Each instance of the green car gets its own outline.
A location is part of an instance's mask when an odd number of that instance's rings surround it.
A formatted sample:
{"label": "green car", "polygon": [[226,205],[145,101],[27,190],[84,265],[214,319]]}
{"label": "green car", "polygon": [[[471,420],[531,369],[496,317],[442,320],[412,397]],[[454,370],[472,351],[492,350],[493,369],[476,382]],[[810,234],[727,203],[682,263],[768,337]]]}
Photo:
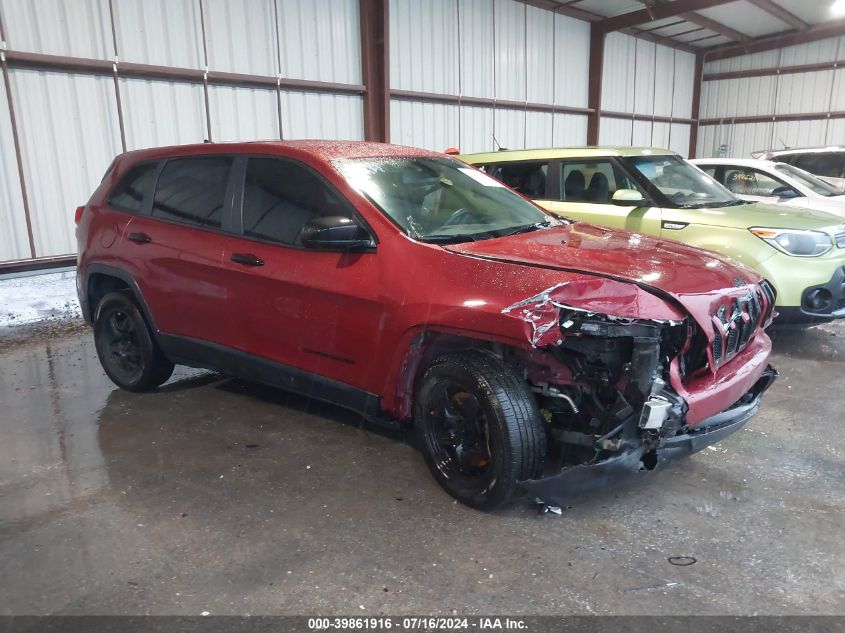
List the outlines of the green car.
{"label": "green car", "polygon": [[554,213],[577,220],[669,238],[726,255],[757,271],[774,285],[777,293],[778,324],[812,324],[845,317],[845,226],[839,217],[823,212],[742,201],[708,175],[669,150],[642,148],[564,148],[554,149],[504,151],[460,156],[462,160],[478,167]]}

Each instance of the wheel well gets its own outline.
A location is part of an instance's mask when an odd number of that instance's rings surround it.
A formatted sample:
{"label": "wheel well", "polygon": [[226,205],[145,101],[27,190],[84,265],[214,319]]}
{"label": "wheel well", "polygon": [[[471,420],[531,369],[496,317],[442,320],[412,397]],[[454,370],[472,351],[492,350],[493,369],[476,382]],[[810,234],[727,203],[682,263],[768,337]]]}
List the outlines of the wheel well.
{"label": "wheel well", "polygon": [[449,353],[472,350],[501,351],[502,346],[494,342],[445,333],[433,332],[424,332],[415,336],[406,352],[398,380],[396,384],[396,394],[400,412],[399,419],[409,419],[412,415],[412,409],[417,383],[419,379],[435,358]]}
{"label": "wheel well", "polygon": [[97,306],[103,297],[110,292],[122,290],[131,290],[128,284],[123,280],[117,277],[103,273],[94,273],[89,275],[87,293],[88,301],[89,319],[93,321],[93,318],[96,313]]}

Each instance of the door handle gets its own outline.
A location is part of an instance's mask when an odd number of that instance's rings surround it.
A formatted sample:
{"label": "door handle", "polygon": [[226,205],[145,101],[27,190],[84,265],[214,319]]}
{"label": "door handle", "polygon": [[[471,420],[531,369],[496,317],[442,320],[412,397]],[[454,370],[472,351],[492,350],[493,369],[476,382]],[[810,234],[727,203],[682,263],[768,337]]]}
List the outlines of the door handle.
{"label": "door handle", "polygon": [[145,233],[141,232],[137,232],[133,233],[128,233],[127,239],[131,241],[140,244],[144,244],[149,243],[153,240]]}
{"label": "door handle", "polygon": [[254,255],[247,253],[235,253],[231,255],[231,261],[241,264],[249,266],[263,266],[265,262],[261,259]]}

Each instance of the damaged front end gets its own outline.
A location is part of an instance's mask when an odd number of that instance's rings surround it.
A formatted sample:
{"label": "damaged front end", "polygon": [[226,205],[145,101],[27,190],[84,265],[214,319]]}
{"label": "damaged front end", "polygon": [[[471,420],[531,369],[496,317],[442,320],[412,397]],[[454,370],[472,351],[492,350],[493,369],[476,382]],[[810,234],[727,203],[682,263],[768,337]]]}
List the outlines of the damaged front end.
{"label": "damaged front end", "polygon": [[[758,409],[761,396],[775,378],[776,372],[765,364],[767,354],[757,355],[749,362],[762,363],[758,371],[743,373],[742,396],[725,402],[717,415],[690,424],[688,394],[678,380],[714,373],[710,339],[695,320],[669,304],[658,310],[653,300],[661,300],[637,286],[604,280],[604,287],[629,285],[627,301],[617,305],[614,314],[600,313],[576,304],[587,292],[563,284],[506,308],[503,312],[523,319],[532,350],[527,352],[513,351],[509,361],[520,369],[536,394],[546,425],[549,448],[544,476],[522,482],[524,488],[544,503],[564,507],[580,494],[615,484],[633,474],[656,469],[667,462],[703,449],[739,429]],[[764,306],[753,315],[762,328],[766,318]],[[635,317],[636,310],[646,314],[648,318]],[[732,381],[730,376],[720,376],[721,380]]]}

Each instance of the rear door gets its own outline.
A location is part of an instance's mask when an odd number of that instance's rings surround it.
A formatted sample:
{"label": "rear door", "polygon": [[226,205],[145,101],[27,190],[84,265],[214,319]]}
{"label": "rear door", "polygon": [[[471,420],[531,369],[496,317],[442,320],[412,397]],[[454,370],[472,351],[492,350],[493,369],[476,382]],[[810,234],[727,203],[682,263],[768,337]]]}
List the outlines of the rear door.
{"label": "rear door", "polygon": [[379,282],[378,258],[376,252],[348,253],[304,248],[300,235],[307,221],[319,216],[342,216],[352,219],[369,230],[349,202],[316,171],[297,161],[274,157],[239,157],[239,167],[243,180],[237,196],[234,235],[228,239],[225,249],[226,283],[237,311],[237,322],[242,331],[239,348],[248,354],[302,369],[357,386],[365,386],[369,379],[384,312]]}
{"label": "rear door", "polygon": [[155,192],[144,213],[134,216],[124,228],[121,238],[125,243],[121,250],[134,260],[137,268],[136,280],[158,328],[164,333],[228,345],[237,331],[231,323],[227,290],[221,282],[223,269],[222,260],[224,240],[223,230],[231,225],[231,196],[230,174],[233,158],[228,156],[205,156],[168,159],[158,164]]}
{"label": "rear door", "polygon": [[574,219],[635,232],[660,234],[661,213],[659,208],[647,206],[636,207],[615,205],[612,201],[613,194],[619,189],[631,189],[639,191],[647,198],[647,196],[635,182],[613,158],[598,158],[594,159],[561,160],[556,177],[558,178],[557,199],[546,206],[553,212]]}

